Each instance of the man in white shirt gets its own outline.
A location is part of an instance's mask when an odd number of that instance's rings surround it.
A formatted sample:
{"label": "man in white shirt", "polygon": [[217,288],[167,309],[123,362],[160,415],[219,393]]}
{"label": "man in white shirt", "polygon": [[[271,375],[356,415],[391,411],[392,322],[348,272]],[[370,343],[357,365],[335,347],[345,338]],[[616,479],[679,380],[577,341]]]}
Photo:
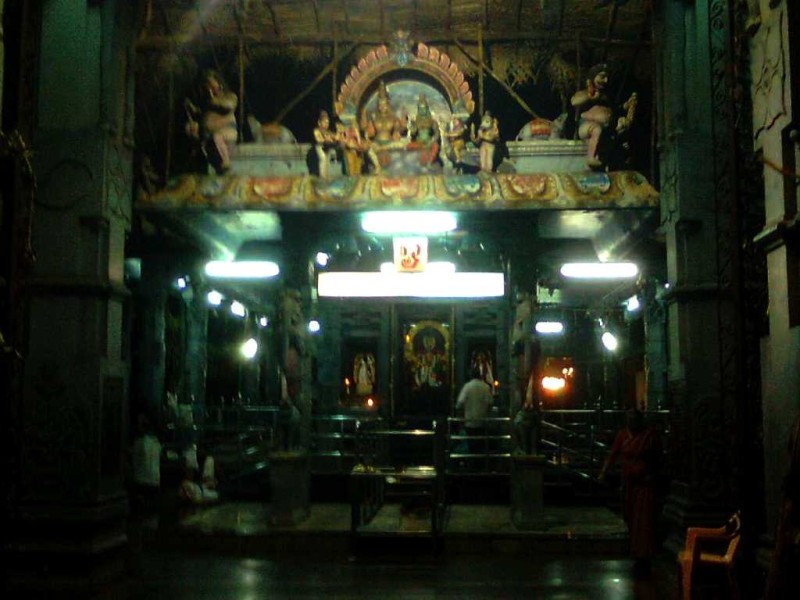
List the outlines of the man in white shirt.
{"label": "man in white shirt", "polygon": [[461,388],[456,404],[456,410],[464,409],[465,427],[467,434],[470,438],[468,442],[470,453],[474,454],[485,450],[487,446],[484,439],[479,439],[475,436],[486,436],[485,420],[488,416],[493,403],[492,390],[482,378],[479,368],[473,368],[471,372],[471,379]]}

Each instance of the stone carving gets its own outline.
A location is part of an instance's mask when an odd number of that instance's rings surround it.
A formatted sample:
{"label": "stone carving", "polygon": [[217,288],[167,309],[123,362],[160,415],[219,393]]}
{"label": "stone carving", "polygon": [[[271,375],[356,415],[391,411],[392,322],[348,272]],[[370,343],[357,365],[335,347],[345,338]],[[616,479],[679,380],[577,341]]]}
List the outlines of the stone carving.
{"label": "stone carving", "polygon": [[751,46],[752,57],[751,64],[753,107],[753,128],[754,138],[759,145],[761,134],[772,127],[779,118],[787,114],[785,90],[786,76],[785,55],[787,51],[783,35],[785,14],[779,10],[766,27],[762,27]]}

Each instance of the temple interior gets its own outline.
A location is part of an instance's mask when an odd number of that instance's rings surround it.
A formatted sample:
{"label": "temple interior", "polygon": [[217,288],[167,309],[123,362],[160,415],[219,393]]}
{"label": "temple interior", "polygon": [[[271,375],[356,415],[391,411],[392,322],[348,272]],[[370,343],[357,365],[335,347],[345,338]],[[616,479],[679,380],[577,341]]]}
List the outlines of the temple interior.
{"label": "temple interior", "polygon": [[799,6],[784,0],[508,0],[0,0],[0,366],[7,481],[3,523],[4,591],[14,597],[158,598],[287,597],[798,598],[800,475],[800,287],[797,233],[800,79]]}

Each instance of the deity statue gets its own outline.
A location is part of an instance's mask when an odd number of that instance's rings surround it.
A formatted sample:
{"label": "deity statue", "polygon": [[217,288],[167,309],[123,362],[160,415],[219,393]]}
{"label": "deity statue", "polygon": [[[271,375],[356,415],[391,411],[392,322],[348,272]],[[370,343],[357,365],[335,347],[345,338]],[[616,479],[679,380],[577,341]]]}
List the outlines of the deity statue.
{"label": "deity statue", "polygon": [[438,124],[431,111],[425,94],[420,94],[418,99],[417,114],[411,122],[409,129],[410,136],[412,141],[409,145],[409,149],[415,150],[419,150],[419,159],[420,165],[428,165],[434,162],[438,156],[440,132]]}
{"label": "deity statue", "polygon": [[423,350],[417,356],[416,368],[414,375],[414,387],[419,388],[424,386],[435,387],[440,387],[443,383],[443,370],[445,366],[444,358],[441,351],[436,346],[436,339],[434,335],[430,334],[425,334],[422,339]]}
{"label": "deity statue", "polygon": [[373,393],[375,378],[375,356],[371,353],[359,353],[355,356],[353,371],[353,378],[355,385],[355,391],[357,395],[365,396]]}
{"label": "deity statue", "polygon": [[575,93],[569,101],[577,113],[577,134],[580,139],[587,141],[587,166],[592,169],[608,168],[614,144],[614,139],[626,132],[633,121],[638,98],[634,92],[624,104],[625,112],[612,126],[615,111],[606,91],[609,80],[609,68],[603,62],[591,68],[587,74],[586,88]]}
{"label": "deity statue", "polygon": [[472,124],[470,136],[473,143],[479,146],[480,166],[480,170],[486,172],[492,172],[494,160],[495,148],[500,138],[498,120],[492,116],[490,112],[486,111],[483,116],[477,134]]}
{"label": "deity statue", "polygon": [[317,124],[313,131],[314,141],[314,146],[318,161],[319,176],[325,180],[331,177],[330,168],[331,158],[335,156],[338,139],[338,135],[330,127],[330,119],[328,113],[324,110],[320,112]]}
{"label": "deity statue", "polygon": [[380,173],[381,164],[378,158],[378,151],[395,147],[400,142],[404,128],[401,121],[396,115],[391,105],[386,84],[381,81],[378,89],[377,110],[367,117],[365,114],[363,127],[369,146],[368,152],[376,173]]}
{"label": "deity statue", "polygon": [[198,104],[187,98],[184,103],[187,117],[186,131],[189,136],[199,141],[204,155],[217,174],[223,174],[231,167],[229,145],[237,141],[238,133],[235,111],[238,103],[237,95],[227,90],[220,75],[215,70],[209,70],[204,73],[204,85]]}
{"label": "deity statue", "polygon": [[445,141],[450,150],[446,154],[456,167],[461,163],[466,144],[467,129],[462,120],[453,114],[450,121],[442,134],[444,147]]}
{"label": "deity statue", "polygon": [[[345,167],[345,171],[348,176],[357,176],[361,174],[364,161],[363,155],[368,151],[368,145],[367,141],[363,139],[359,128],[354,118],[345,124],[337,123],[337,138],[342,150]],[[377,164],[376,158],[373,164]]]}

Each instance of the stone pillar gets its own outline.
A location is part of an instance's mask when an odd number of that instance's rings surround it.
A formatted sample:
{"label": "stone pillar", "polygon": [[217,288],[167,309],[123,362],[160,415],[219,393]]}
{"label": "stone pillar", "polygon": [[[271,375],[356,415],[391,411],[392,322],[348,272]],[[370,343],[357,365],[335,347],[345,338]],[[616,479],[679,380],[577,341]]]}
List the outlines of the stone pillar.
{"label": "stone pillar", "polygon": [[732,107],[730,3],[726,0],[692,3],[672,1],[659,4],[655,33],[658,43],[659,138],[661,145],[661,216],[667,244],[667,269],[671,292],[665,297],[668,308],[668,382],[673,414],[671,452],[674,482],[665,510],[675,533],[675,546],[681,545],[686,525],[722,521],[734,502],[734,456],[739,382],[737,372],[741,358],[741,326],[737,309],[739,249],[734,131],[734,112]]}
{"label": "stone pillar", "polygon": [[750,41],[754,138],[753,151],[762,153],[766,224],[755,240],[767,256],[769,328],[761,340],[761,372],[763,406],[764,498],[766,513],[765,532],[771,547],[781,505],[781,487],[789,466],[787,451],[790,428],[800,412],[800,338],[797,334],[800,322],[800,231],[797,218],[800,194],[795,177],[800,165],[800,55],[797,39],[800,28],[800,6],[794,1],[761,3],[760,25]]}
{"label": "stone pillar", "polygon": [[125,117],[116,100],[124,95],[127,53],[122,50],[133,41],[132,31],[119,27],[127,13],[131,29],[135,23],[126,3],[79,3],[64,0],[47,2],[23,27],[40,33],[38,71],[22,71],[20,88],[40,90],[29,109],[36,115],[34,168],[40,184],[31,234],[37,259],[24,282],[27,332],[24,367],[16,426],[19,430],[20,471],[15,486],[13,521],[7,561],[11,590],[34,589],[45,592],[80,593],[105,583],[121,574],[127,504],[123,468],[126,447],[128,367],[123,330],[123,305],[130,300],[123,273],[125,237],[131,222],[132,151],[122,138]]}

